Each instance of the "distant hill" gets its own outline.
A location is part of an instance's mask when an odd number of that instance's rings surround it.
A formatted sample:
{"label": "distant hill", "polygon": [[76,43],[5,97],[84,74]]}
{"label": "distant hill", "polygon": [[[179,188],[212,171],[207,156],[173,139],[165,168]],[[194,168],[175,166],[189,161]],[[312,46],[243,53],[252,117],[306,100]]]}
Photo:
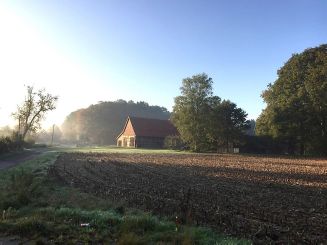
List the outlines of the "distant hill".
{"label": "distant hill", "polygon": [[136,102],[130,101],[118,100],[113,102],[99,102],[98,104],[92,105],[85,109],[80,109],[69,114],[66,118],[62,126],[63,139],[69,142],[78,143],[76,142],[85,143],[98,144],[102,145],[107,144],[116,144],[116,138],[121,131],[128,116],[133,116],[149,118],[163,119],[167,119],[170,117],[170,113],[166,108],[158,106],[151,106],[145,102]]}

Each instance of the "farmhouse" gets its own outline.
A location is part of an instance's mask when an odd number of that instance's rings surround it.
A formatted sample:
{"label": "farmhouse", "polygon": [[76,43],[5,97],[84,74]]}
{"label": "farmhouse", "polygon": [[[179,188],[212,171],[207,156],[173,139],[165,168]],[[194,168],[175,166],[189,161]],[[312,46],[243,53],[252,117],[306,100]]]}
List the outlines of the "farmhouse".
{"label": "farmhouse", "polygon": [[179,135],[177,130],[172,123],[168,120],[151,119],[147,118],[133,117],[128,117],[126,121],[125,125],[121,133],[117,137],[117,146],[120,147],[146,148],[163,148],[164,142],[165,137],[170,136],[175,136]]}

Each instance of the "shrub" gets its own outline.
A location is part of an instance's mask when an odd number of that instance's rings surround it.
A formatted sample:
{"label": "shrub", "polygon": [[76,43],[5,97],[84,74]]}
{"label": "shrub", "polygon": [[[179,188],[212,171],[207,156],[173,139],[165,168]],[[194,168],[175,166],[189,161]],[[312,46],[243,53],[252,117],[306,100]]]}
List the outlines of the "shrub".
{"label": "shrub", "polygon": [[23,144],[20,140],[16,140],[10,137],[1,137],[0,140],[0,154],[8,153],[14,151],[18,150],[22,148]]}

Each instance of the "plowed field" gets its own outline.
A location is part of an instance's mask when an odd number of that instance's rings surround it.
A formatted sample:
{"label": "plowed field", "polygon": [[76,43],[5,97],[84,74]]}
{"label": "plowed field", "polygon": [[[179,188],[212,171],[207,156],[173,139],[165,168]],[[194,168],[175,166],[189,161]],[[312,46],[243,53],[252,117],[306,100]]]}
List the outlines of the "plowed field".
{"label": "plowed field", "polygon": [[67,153],[60,156],[52,169],[51,173],[66,183],[92,193],[123,203],[128,206],[148,210],[160,215],[177,216],[184,222],[209,226],[217,230],[234,236],[251,238],[255,243],[299,243],[318,244],[327,242],[327,160],[321,159],[303,159],[231,155],[199,154],[143,154]]}

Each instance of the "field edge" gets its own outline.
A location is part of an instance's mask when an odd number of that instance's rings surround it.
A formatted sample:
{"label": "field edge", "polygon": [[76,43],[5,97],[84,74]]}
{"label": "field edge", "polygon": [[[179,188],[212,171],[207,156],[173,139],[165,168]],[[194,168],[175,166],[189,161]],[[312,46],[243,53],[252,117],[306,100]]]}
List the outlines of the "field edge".
{"label": "field edge", "polygon": [[142,243],[165,242],[170,243],[223,244],[250,244],[250,241],[230,237],[216,233],[208,228],[187,226],[176,227],[175,223],[167,218],[159,218],[150,213],[146,213],[139,210],[129,209],[120,205],[83,192],[78,189],[63,185],[49,176],[51,167],[62,152],[54,150],[16,167],[0,171],[0,207],[4,214],[0,218],[0,237],[16,235],[25,240],[32,241],[65,243],[70,241],[79,242],[91,242],[96,241],[102,243],[115,241],[121,244],[125,244],[131,241],[138,241]]}

